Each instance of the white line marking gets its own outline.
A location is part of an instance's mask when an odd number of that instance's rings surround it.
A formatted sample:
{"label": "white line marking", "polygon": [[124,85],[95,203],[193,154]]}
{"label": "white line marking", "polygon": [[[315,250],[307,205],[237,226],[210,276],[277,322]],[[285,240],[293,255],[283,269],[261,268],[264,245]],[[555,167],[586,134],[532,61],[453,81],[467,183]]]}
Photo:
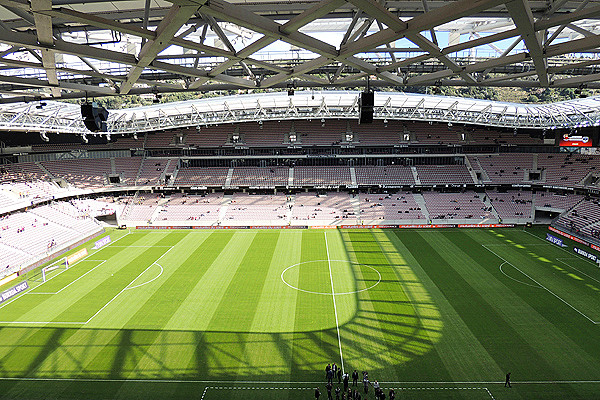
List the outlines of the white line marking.
{"label": "white line marking", "polygon": [[298,263],[288,267],[282,271],[280,277],[284,284],[293,289],[307,293],[314,294],[331,296],[333,294],[329,292],[318,292],[301,289],[290,284],[285,280],[284,275],[288,270],[299,265],[315,262],[322,262],[327,261],[338,262],[342,262],[355,265],[364,266],[369,268],[376,272],[379,276],[378,281],[369,287],[359,290],[347,292],[341,292],[335,293],[337,296],[342,295],[354,294],[369,290],[373,288],[379,284],[381,280],[381,275],[379,271],[370,265],[357,263],[351,261],[345,260],[313,260],[309,261]]}
{"label": "white line marking", "polygon": [[151,265],[156,265],[160,267],[160,273],[155,277],[149,281],[145,282],[135,286],[129,287],[127,290],[135,289],[150,283],[157,279],[161,276],[164,271],[164,269],[161,265],[156,262]]}
{"label": "white line marking", "polygon": [[586,261],[591,264],[597,266],[598,266],[596,263],[576,253],[568,251],[564,248],[563,247],[559,247],[548,242],[538,236],[531,233],[527,231],[524,230],[522,231],[536,238],[541,241],[544,241],[544,243],[550,245],[551,247],[559,249],[568,254],[572,256],[576,256],[576,257]]}
{"label": "white line marking", "polygon": [[504,265],[508,263],[504,262],[500,265],[499,270],[507,277],[519,283],[532,287],[537,288],[542,288],[540,286],[536,286],[519,280],[510,276],[507,273],[506,274],[502,268],[503,266]]}
{"label": "white line marking", "polygon": [[[568,263],[561,260],[566,260],[563,258],[556,258],[556,260],[568,266],[573,269],[579,273],[584,275],[593,280],[599,283],[600,283],[600,280],[599,280],[588,274],[582,271]],[[577,260],[577,258],[569,258],[572,259]]]}
{"label": "white line marking", "polygon": [[[62,291],[76,282],[99,267],[107,261],[106,259],[99,264],[87,272],[76,279],[72,281],[72,282],[65,286],[63,288],[56,292],[35,292],[29,291],[28,294],[51,294],[51,295],[60,293]],[[36,288],[39,287],[38,285]]]}
{"label": "white line marking", "polygon": [[505,259],[496,253],[485,245],[481,246],[487,249],[487,250],[495,255],[506,263],[509,264],[526,276],[541,287],[547,291],[566,305],[578,313],[589,321],[594,324],[599,324],[593,320],[589,317],[553,292],[524,272],[513,264],[509,262]]}
{"label": "white line marking", "polygon": [[124,248],[149,248],[166,247],[171,247],[173,246],[165,245],[132,245],[130,246],[113,246],[111,247]]}
{"label": "white line marking", "polygon": [[163,257],[171,251],[174,246],[170,246],[170,249],[168,250],[164,253],[154,262],[150,265],[135,278],[124,288],[118,293],[109,301],[93,315],[84,323],[87,324],[102,311],[111,303],[122,293],[130,288],[130,285],[134,282],[151,267],[156,263]]}
{"label": "white line marking", "polygon": [[338,318],[336,302],[335,293],[332,274],[331,263],[328,246],[326,231],[324,232],[326,248],[329,272],[331,284],[332,296],[334,308],[336,323],[337,332],[341,363],[342,372],[345,373],[344,367],[344,363],[342,351],[341,338],[340,334]]}
{"label": "white line marking", "polygon": [[[7,302],[1,305],[0,304],[0,309],[10,304],[14,301],[18,299],[29,292],[31,290],[39,287],[51,279],[52,279],[57,276],[66,271],[68,269],[65,269],[48,280],[28,290],[23,292]],[[112,242],[100,249],[96,250],[96,251],[89,254],[74,264],[69,269],[73,267],[78,264],[78,263],[88,259],[90,256],[96,253],[101,250],[110,246],[131,233],[131,231]]]}
{"label": "white line marking", "polygon": [[[202,383],[206,384],[239,385],[241,384],[252,385],[323,385],[324,381],[299,381],[295,382],[289,381],[233,381],[211,380],[194,380],[168,379],[116,378],[63,378],[41,377],[0,377],[0,381],[31,381],[84,382],[138,382],[161,383],[172,383],[176,384],[185,383]],[[504,380],[500,381],[456,381],[458,382],[447,381],[380,381],[380,384],[391,385],[449,385],[453,384],[458,385],[504,385]],[[511,384],[528,385],[567,384],[600,384],[600,380],[546,380],[524,381],[515,381],[511,380]]]}
{"label": "white line marking", "polygon": [[71,325],[83,325],[86,323],[84,322],[73,322],[69,321],[65,322],[53,321],[0,321],[0,324],[34,324],[39,325],[56,324],[60,325],[64,324]]}

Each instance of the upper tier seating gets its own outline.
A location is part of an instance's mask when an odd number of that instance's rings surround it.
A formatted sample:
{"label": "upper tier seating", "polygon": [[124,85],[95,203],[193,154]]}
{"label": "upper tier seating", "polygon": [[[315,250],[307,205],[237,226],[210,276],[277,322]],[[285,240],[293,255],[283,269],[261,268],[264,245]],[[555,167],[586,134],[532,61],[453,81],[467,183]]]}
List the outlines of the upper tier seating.
{"label": "upper tier seating", "polygon": [[298,186],[307,185],[351,185],[350,168],[345,166],[319,167],[321,166],[298,166],[294,168],[294,185]]}
{"label": "upper tier seating", "polygon": [[184,168],[179,168],[175,184],[188,185],[209,185],[224,186],[228,175],[229,168],[213,167],[204,168],[198,167],[188,167]]}
{"label": "upper tier seating", "polygon": [[362,166],[358,167],[355,167],[356,180],[358,185],[380,185],[389,186],[412,185],[415,183],[414,177],[410,167],[400,166],[387,166],[383,167],[373,166]]}
{"label": "upper tier seating", "polygon": [[32,162],[22,162],[24,163],[6,164],[0,165],[0,183],[3,183],[17,181],[29,181],[45,180],[49,178],[46,172],[41,169],[36,163]]}
{"label": "upper tier seating", "polygon": [[232,186],[260,186],[264,187],[283,186],[287,186],[289,179],[289,167],[268,167],[264,168],[252,167],[241,167],[239,168],[234,168],[231,183]]}
{"label": "upper tier seating", "polygon": [[62,178],[73,185],[84,188],[93,188],[102,187],[107,184],[107,176],[112,173],[110,158],[102,158],[100,159],[75,159],[46,161],[42,162],[43,166],[56,178]]}
{"label": "upper tier seating", "polygon": [[555,153],[551,154],[538,154],[538,168],[545,170],[545,183],[560,186],[571,186],[569,187],[581,186],[581,182],[590,172],[594,172],[600,175],[600,158],[583,155],[574,155],[570,153]]}
{"label": "upper tier seating", "polygon": [[473,168],[477,169],[476,165],[480,165],[486,172],[491,182],[498,184],[503,184],[522,183],[525,179],[525,169],[529,170],[533,169],[533,154],[512,153],[510,154],[496,154],[473,156],[468,156]]}
{"label": "upper tier seating", "polygon": [[416,166],[417,174],[421,183],[425,185],[446,184],[474,184],[473,179],[466,166],[464,165],[442,165],[438,166],[425,165],[421,166]]}

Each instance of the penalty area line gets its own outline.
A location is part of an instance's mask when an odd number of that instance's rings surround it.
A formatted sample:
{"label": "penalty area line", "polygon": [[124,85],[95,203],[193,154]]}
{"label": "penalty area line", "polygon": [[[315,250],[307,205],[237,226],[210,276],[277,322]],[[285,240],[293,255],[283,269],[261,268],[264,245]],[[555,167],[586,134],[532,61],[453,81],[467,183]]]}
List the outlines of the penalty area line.
{"label": "penalty area line", "polygon": [[[314,385],[324,384],[324,381],[258,381],[250,380],[238,381],[228,380],[168,379],[130,378],[73,378],[51,377],[0,377],[0,381],[4,380],[13,381],[59,381],[82,382],[146,382],[150,383],[154,382],[159,383],[200,383],[216,385]],[[488,385],[505,384],[504,380],[500,381],[380,381],[381,384],[390,385]],[[600,384],[600,380],[543,380],[515,381],[511,380],[511,384]]]}
{"label": "penalty area line", "polygon": [[[171,251],[175,247],[170,245],[170,248],[151,264],[143,271],[137,276],[125,287],[110,300],[93,315],[87,320],[84,324],[88,323],[107,307],[109,305],[120,295],[127,290],[134,288],[130,286],[134,283],[134,282],[154,265],[156,264],[160,266],[161,270],[161,274],[158,276],[162,275],[162,266],[159,265],[158,262],[161,259]],[[138,285],[137,287],[142,285]]]}
{"label": "penalty area line", "polygon": [[526,273],[513,264],[508,261],[486,246],[487,245],[481,245],[486,249],[500,259],[520,272],[525,276],[545,290],[559,300],[576,312],[582,316],[593,324],[599,324],[599,322],[595,321],[582,312],[562,298],[546,287]]}
{"label": "penalty area line", "polygon": [[[239,381],[213,380],[195,380],[173,379],[120,378],[71,378],[49,377],[0,377],[0,381],[15,381],[82,382],[128,382],[151,383],[171,383],[175,384],[188,383],[195,383],[224,386],[225,385],[233,386],[246,385],[306,385],[310,388],[311,386],[324,384],[323,381]],[[503,385],[506,381],[500,381],[394,381],[380,381],[380,384],[387,386],[392,385],[398,386],[405,385],[418,385],[421,387],[426,384],[429,387],[436,388],[430,385],[482,385],[477,389],[482,389],[486,385]],[[534,385],[557,384],[600,384],[600,380],[545,380],[515,381],[511,380],[511,384],[516,385]]]}

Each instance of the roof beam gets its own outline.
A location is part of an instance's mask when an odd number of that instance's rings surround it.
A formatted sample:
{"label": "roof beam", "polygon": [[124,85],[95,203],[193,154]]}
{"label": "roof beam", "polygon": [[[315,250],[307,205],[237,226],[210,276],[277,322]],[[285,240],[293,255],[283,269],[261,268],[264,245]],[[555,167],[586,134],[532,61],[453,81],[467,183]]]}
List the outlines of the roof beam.
{"label": "roof beam", "polygon": [[[553,40],[557,38],[560,33],[566,28],[568,24],[566,23],[558,27],[549,38],[545,41],[544,46],[545,47],[547,47]],[[579,11],[583,9],[588,4],[589,0],[584,0],[575,11]]]}
{"label": "roof beam", "polygon": [[[302,13],[283,24],[279,29],[282,33],[287,33],[295,31],[309,23],[328,14],[345,3],[345,0],[323,0]],[[266,35],[247,46],[235,55],[241,59],[245,59],[261,49],[276,41],[277,37]],[[235,63],[232,58],[211,70],[209,76],[215,76],[225,71]],[[209,78],[201,78],[191,84],[189,88],[196,88],[205,83]]]}
{"label": "roof beam", "polygon": [[418,33],[435,27],[459,18],[472,15],[484,10],[497,6],[506,2],[506,0],[459,0],[433,10],[425,14],[418,15],[406,22],[406,28],[397,31],[393,29],[389,28],[371,35],[364,38],[341,47],[340,52],[340,58],[344,58],[358,53],[376,48],[381,45],[400,39],[411,33]]}
{"label": "roof beam", "polygon": [[334,46],[294,29],[285,29],[283,25],[263,16],[253,13],[243,6],[226,2],[222,0],[212,0],[200,8],[200,12],[211,15],[216,18],[220,18],[270,37],[276,40],[280,39],[286,42],[327,57],[332,57],[337,56],[337,50]]}
{"label": "roof beam", "polygon": [[541,85],[545,87],[549,86],[549,81],[547,71],[547,60],[542,49],[542,43],[543,37],[541,32],[536,32],[534,25],[534,20],[530,5],[528,0],[515,0],[505,4],[516,26],[519,30],[525,44],[531,56]]}
{"label": "roof beam", "polygon": [[199,8],[197,4],[184,6],[173,5],[166,16],[160,23],[157,28],[155,38],[146,42],[140,51],[137,64],[129,71],[127,81],[122,84],[120,88],[120,93],[127,94],[131,89],[141,75],[143,71],[154,59],[158,54],[166,48],[179,30]]}
{"label": "roof beam", "polygon": [[34,17],[35,25],[38,41],[49,48],[42,50],[42,63],[45,70],[48,82],[52,85],[51,92],[54,97],[60,97],[61,92],[58,86],[58,76],[56,72],[56,67],[55,52],[49,49],[54,45],[52,22],[52,17],[37,12],[52,9],[52,0],[31,0],[31,6]]}

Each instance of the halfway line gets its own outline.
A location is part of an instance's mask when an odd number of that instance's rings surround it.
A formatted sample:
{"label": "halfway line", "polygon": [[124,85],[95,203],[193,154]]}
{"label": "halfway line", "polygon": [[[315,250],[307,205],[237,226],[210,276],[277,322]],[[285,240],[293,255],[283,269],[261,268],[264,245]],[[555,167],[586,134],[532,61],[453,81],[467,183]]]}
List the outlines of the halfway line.
{"label": "halfway line", "polygon": [[344,364],[342,350],[341,340],[339,326],[335,294],[332,273],[331,266],[331,262],[329,254],[327,238],[325,230],[324,234],[327,254],[327,258],[329,270],[331,286],[333,302],[336,322],[337,333],[340,353],[341,365],[342,372],[344,372]]}

